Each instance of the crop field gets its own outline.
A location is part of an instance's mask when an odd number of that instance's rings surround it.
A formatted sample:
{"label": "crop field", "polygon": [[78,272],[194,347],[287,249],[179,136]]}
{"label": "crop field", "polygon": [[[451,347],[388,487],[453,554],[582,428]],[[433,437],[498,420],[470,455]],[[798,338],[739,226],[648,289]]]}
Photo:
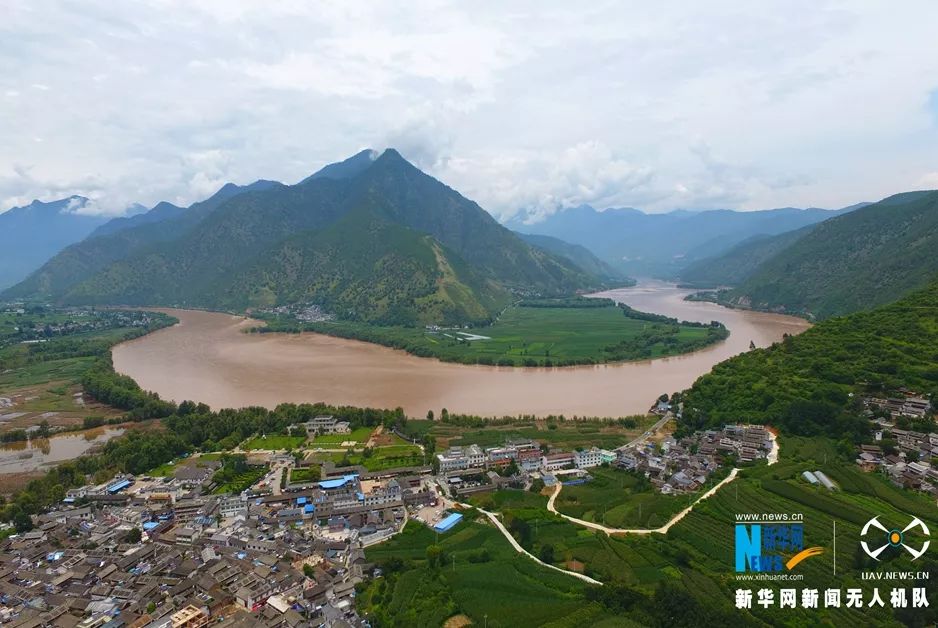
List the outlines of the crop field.
{"label": "crop field", "polygon": [[[95,363],[97,356],[129,333],[139,331],[129,327],[119,327],[82,332],[48,338],[44,343],[22,344],[13,331],[17,324],[23,324],[16,315],[0,314],[0,396],[11,398],[13,405],[8,411],[26,413],[17,419],[3,424],[2,430],[25,428],[38,423],[40,414],[54,412],[59,414],[47,419],[52,426],[74,426],[82,423],[83,419],[90,416],[108,419],[124,414],[120,410],[86,399],[76,400],[75,394],[82,391],[80,380],[89,367]],[[33,322],[40,328],[45,325],[59,323],[70,318],[62,313],[50,312],[32,317]]]}
{"label": "crop field", "polygon": [[313,324],[308,327],[313,331],[362,340],[399,348],[423,357],[434,357],[447,361],[505,366],[560,366],[655,358],[694,350],[718,340],[708,327],[672,324],[627,317],[619,306],[610,305],[603,307],[510,307],[490,326],[467,329],[428,330],[419,328],[374,326],[356,322],[340,321]]}
{"label": "crop field", "polygon": [[[402,566],[371,582],[359,599],[362,608],[383,626],[382,618],[395,618],[407,626],[440,626],[447,618],[461,613],[470,617],[475,625],[487,625],[493,628],[524,625],[578,626],[613,619],[600,605],[583,605],[582,592],[588,585],[574,578],[548,570],[515,553],[501,534],[490,525],[465,521],[437,539],[434,532],[412,521],[402,533],[388,542],[366,549],[367,559],[384,565],[391,558],[403,559]],[[443,554],[437,567],[428,567],[427,547],[439,542]]]}
{"label": "crop field", "polygon": [[241,448],[245,450],[275,450],[294,449],[303,445],[306,441],[306,437],[275,434],[273,435],[256,436],[249,439],[242,444]]}
{"label": "crop field", "polygon": [[724,477],[726,473],[715,473],[703,489],[684,495],[662,495],[646,482],[642,483],[635,474],[611,468],[597,467],[589,470],[592,480],[583,484],[564,487],[554,505],[560,512],[577,518],[600,523],[612,527],[639,528],[654,528],[665,524],[671,517],[694,501],[701,493]]}
{"label": "crop field", "polygon": [[332,462],[339,466],[348,466],[359,465],[363,466],[369,471],[380,471],[392,468],[403,467],[422,466],[425,462],[423,455],[418,447],[408,444],[402,444],[375,448],[368,456],[362,451],[340,452],[336,451],[312,453],[311,459],[316,462]]}
{"label": "crop field", "polygon": [[[893,487],[882,475],[862,473],[852,462],[839,458],[835,442],[829,440],[782,437],[782,459],[777,465],[751,467],[712,497],[696,505],[693,511],[666,534],[609,536],[577,526],[546,511],[546,498],[532,493],[508,490],[470,497],[472,504],[501,512],[507,526],[526,549],[540,556],[549,545],[555,566],[582,569],[584,573],[604,582],[621,584],[650,595],[661,586],[677,587],[716,617],[732,615],[740,626],[782,622],[788,625],[909,625],[927,625],[935,620],[938,583],[933,581],[903,582],[875,582],[860,579],[860,570],[915,571],[938,571],[938,561],[929,553],[913,563],[907,553],[889,550],[878,564],[859,550],[860,531],[864,523],[877,514],[887,526],[904,527],[914,515],[920,517],[932,531],[938,527],[938,509],[928,497]],[[796,513],[804,517],[805,547],[820,546],[824,553],[801,562],[794,570],[805,579],[791,584],[781,581],[736,581],[734,567],[734,524],[737,513]],[[732,608],[735,588],[770,588],[778,601],[780,588],[799,588],[863,589],[865,605],[876,585],[887,600],[887,607],[798,609],[763,609],[756,604],[750,614],[740,614]],[[930,609],[899,609],[894,613],[888,606],[888,594],[892,587],[926,586]],[[805,483],[799,476],[803,470],[824,470],[841,488],[834,492]],[[598,616],[580,625],[602,625],[605,620]],[[500,578],[494,566],[486,572],[490,578]],[[392,553],[390,545],[368,550]],[[458,609],[476,620],[476,616],[460,605]],[[590,497],[595,504],[603,503],[601,495]],[[836,559],[834,552],[834,521],[837,538]],[[419,552],[414,549],[409,557],[417,561]],[[594,608],[582,602],[580,608]],[[615,482],[617,475],[604,482]]]}
{"label": "crop field", "polygon": [[506,425],[492,425],[481,428],[467,428],[462,426],[440,422],[434,424],[428,432],[436,438],[438,448],[453,445],[477,444],[483,447],[503,445],[508,440],[524,440],[529,439],[546,443],[553,447],[565,449],[587,448],[594,445],[603,448],[614,448],[625,444],[640,434],[659,418],[652,416],[629,417],[627,424],[606,420],[526,421],[516,422]]}

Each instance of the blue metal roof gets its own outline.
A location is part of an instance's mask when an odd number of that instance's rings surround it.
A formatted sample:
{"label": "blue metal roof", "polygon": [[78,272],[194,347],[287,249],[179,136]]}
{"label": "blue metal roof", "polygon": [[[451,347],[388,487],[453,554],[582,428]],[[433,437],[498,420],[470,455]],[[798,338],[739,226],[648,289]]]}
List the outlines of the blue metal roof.
{"label": "blue metal roof", "polygon": [[462,520],[463,516],[459,513],[452,513],[435,525],[434,530],[441,532],[446,532]]}
{"label": "blue metal roof", "polygon": [[315,506],[312,504],[306,504],[304,507],[304,512],[305,514],[312,513],[315,511]]}
{"label": "blue metal roof", "polygon": [[299,497],[295,500],[297,505],[302,505],[306,504],[307,499],[305,498],[307,497]]}
{"label": "blue metal roof", "polygon": [[157,522],[150,521],[143,524],[143,530],[148,531],[158,527],[159,523]]}
{"label": "blue metal roof", "polygon": [[326,489],[338,488],[343,486],[347,483],[356,479],[358,475],[354,474],[346,475],[341,478],[334,479],[330,480],[322,481],[319,484],[321,488]]}
{"label": "blue metal roof", "polygon": [[115,493],[120,491],[130,486],[132,481],[125,479],[117,482],[111,485],[107,489],[109,493]]}

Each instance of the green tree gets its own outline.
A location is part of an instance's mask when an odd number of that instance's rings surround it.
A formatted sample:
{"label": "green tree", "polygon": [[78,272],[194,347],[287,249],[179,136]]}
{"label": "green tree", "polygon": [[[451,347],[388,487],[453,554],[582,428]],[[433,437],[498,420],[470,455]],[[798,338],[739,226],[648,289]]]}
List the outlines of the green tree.
{"label": "green tree", "polygon": [[142,531],[137,527],[132,528],[125,534],[123,539],[125,543],[135,544],[140,542],[142,538]]}
{"label": "green tree", "polygon": [[426,556],[430,567],[433,568],[438,567],[441,563],[443,555],[443,547],[437,544],[432,544],[427,547],[426,552]]}

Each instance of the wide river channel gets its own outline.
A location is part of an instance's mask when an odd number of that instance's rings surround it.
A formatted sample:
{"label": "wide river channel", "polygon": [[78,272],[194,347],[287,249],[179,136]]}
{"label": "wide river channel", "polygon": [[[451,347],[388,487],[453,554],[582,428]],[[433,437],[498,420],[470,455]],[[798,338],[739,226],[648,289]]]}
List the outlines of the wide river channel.
{"label": "wide river channel", "polygon": [[314,402],[384,408],[403,407],[409,416],[422,417],[429,409],[492,416],[527,414],[543,415],[554,414],[612,417],[644,413],[658,395],[684,389],[718,362],[749,349],[751,341],[761,348],[810,326],[800,318],[724,308],[710,303],[684,301],[687,291],[663,282],[646,281],[634,287],[599,293],[643,311],[662,314],[683,320],[706,322],[719,319],[731,331],[728,340],[694,353],[674,357],[609,365],[554,368],[509,368],[445,363],[368,343],[316,334],[253,334],[241,333],[257,323],[242,317],[202,311],[162,310],[178,318],[181,323],[113,348],[114,368],[167,399],[203,401],[215,409],[256,405],[271,407],[283,402]]}

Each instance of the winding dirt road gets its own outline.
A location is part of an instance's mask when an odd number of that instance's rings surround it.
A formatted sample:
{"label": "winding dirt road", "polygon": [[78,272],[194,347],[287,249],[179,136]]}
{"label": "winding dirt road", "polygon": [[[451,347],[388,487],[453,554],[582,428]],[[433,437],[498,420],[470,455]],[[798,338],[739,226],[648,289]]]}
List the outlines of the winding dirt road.
{"label": "winding dirt road", "polygon": [[[569,516],[558,511],[554,505],[556,499],[562,489],[562,484],[558,483],[548,502],[547,508],[551,512],[558,515],[571,522],[582,526],[604,532],[611,535],[618,534],[637,534],[641,535],[657,533],[666,534],[670,528],[690,513],[697,504],[713,495],[721,488],[736,478],[740,470],[739,468],[733,468],[727,477],[703,494],[689,506],[679,512],[670,520],[659,528],[637,528],[633,529],[613,528]],[[768,465],[773,465],[778,461],[779,453],[779,447],[776,435],[770,431],[772,447],[766,457]]]}

